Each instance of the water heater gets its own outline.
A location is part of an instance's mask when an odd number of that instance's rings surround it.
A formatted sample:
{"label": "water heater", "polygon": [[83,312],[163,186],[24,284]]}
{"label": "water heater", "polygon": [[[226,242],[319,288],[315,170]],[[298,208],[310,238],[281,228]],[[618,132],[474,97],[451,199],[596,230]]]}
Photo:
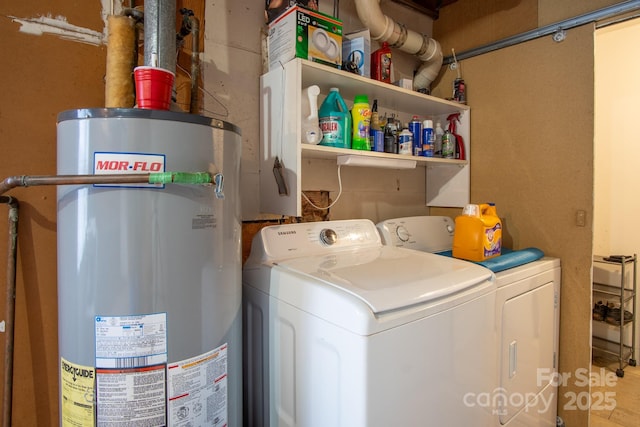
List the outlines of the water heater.
{"label": "water heater", "polygon": [[212,172],[221,178],[218,186],[175,184],[104,184],[59,186],[57,192],[58,216],[58,292],[60,387],[60,422],[66,426],[238,426],[242,424],[241,271],[241,227],[239,195],[240,132],[233,124],[192,114],[140,109],[81,109],[59,113],[57,129],[57,173],[61,175],[152,173],[165,171]]}

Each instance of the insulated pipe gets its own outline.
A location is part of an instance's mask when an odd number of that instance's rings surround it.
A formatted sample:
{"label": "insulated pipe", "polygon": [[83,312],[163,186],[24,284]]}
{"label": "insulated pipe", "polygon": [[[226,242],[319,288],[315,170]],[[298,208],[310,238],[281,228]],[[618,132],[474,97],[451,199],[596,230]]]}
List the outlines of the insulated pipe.
{"label": "insulated pipe", "polygon": [[442,65],[443,56],[440,44],[435,40],[412,30],[408,30],[404,25],[396,22],[388,16],[383,14],[379,4],[379,0],[355,0],[356,11],[364,26],[369,29],[373,40],[387,42],[392,47],[417,56],[424,64],[420,66],[414,77],[413,85],[414,90],[427,89],[431,83],[437,76]]}
{"label": "insulated pipe", "polygon": [[176,0],[146,0],[144,6],[144,65],[147,66],[159,67],[175,73],[176,67]]}
{"label": "insulated pipe", "polygon": [[16,272],[18,212],[18,200],[9,196],[0,196],[0,203],[7,204],[9,208],[8,247],[8,256],[7,267],[5,329],[6,336],[5,342],[4,381],[3,396],[2,423],[2,427],[11,427],[12,423],[12,394],[13,376],[15,305],[16,285]]}

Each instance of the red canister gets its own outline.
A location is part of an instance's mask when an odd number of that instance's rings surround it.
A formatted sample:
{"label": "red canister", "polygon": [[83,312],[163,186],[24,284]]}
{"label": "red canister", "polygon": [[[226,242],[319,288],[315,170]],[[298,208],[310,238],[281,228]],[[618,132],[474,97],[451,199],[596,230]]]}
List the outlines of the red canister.
{"label": "red canister", "polygon": [[387,42],[383,42],[382,47],[375,51],[371,55],[371,77],[376,80],[391,83],[391,50]]}

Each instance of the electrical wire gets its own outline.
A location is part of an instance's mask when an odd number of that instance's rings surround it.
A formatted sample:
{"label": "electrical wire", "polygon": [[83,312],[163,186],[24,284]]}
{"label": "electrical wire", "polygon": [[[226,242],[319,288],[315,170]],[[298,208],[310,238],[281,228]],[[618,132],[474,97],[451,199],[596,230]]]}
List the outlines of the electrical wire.
{"label": "electrical wire", "polygon": [[337,165],[337,173],[339,188],[338,194],[335,200],[330,204],[326,207],[320,207],[314,204],[306,195],[304,191],[301,192],[302,195],[310,205],[316,209],[323,210],[327,210],[334,206],[338,201],[339,200],[342,193],[341,169],[341,165]]}

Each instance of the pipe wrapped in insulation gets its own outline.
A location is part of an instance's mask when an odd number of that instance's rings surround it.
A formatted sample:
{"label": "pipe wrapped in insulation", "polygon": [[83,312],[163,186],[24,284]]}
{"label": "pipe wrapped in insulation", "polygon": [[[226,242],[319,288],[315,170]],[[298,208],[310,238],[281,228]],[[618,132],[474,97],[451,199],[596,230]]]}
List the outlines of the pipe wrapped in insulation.
{"label": "pipe wrapped in insulation", "polygon": [[357,15],[366,28],[370,29],[371,39],[381,42],[388,42],[390,46],[416,56],[424,62],[419,68],[414,78],[413,85],[414,90],[427,89],[438,74],[443,63],[443,55],[440,45],[437,41],[415,31],[407,29],[404,25],[396,22],[382,12],[378,0],[355,0]]}
{"label": "pipe wrapped in insulation", "polygon": [[133,107],[135,102],[133,77],[132,73],[137,61],[136,56],[135,20],[126,16],[118,16],[112,15],[108,17],[108,43],[106,61],[105,106],[108,108],[129,108]]}

